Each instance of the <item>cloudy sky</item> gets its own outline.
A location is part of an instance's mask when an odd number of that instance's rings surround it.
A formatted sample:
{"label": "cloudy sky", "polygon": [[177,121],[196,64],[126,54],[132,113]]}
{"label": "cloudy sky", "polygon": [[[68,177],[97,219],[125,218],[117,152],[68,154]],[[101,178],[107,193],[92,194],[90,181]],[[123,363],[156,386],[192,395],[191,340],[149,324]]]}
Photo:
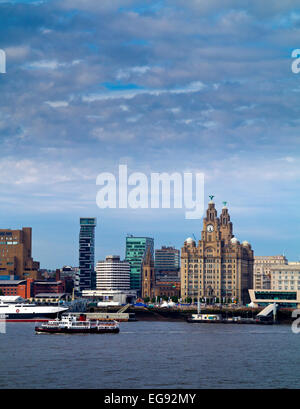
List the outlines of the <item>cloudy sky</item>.
{"label": "cloudy sky", "polygon": [[300,0],[249,1],[241,0],[86,0],[0,1],[0,48],[6,52],[6,74],[0,74],[0,219],[2,228],[33,227],[33,254],[43,268],[56,268],[66,264],[78,265],[79,216],[97,217],[96,244],[96,258],[100,259],[109,253],[124,256],[126,234],[154,236],[156,249],[163,244],[181,247],[186,237],[194,235],[200,239],[202,220],[185,220],[183,209],[99,209],[96,204],[97,191],[96,176],[103,172],[117,173],[119,164],[127,164],[129,173],[141,172],[148,176],[152,172],[203,172],[205,176],[205,208],[210,194],[215,195],[216,206],[220,211],[223,200],[227,201],[236,237],[251,243],[256,255],[286,254],[290,260],[298,260],[300,256],[300,188],[300,74],[294,74],[291,69],[293,49],[300,48]]}

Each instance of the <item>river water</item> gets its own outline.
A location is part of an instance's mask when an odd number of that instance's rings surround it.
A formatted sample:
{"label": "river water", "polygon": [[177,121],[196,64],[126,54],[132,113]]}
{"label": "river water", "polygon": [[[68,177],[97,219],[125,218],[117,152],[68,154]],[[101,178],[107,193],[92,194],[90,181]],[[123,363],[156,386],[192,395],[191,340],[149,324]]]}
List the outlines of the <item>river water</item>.
{"label": "river water", "polygon": [[184,322],[139,322],[120,323],[120,334],[101,334],[67,335],[35,334],[33,323],[6,323],[6,334],[0,334],[0,388],[110,388],[114,389],[129,388],[175,388],[179,389],[192,388],[300,388],[300,334],[294,334],[289,325],[268,326],[223,324],[191,324]]}

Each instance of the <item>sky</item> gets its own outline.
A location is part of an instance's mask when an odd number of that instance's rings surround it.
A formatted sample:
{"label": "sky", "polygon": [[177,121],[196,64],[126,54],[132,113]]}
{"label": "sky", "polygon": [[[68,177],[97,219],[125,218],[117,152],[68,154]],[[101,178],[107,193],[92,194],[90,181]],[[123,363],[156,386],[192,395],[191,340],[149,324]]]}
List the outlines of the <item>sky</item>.
{"label": "sky", "polygon": [[213,194],[217,209],[221,211],[223,201],[227,201],[235,236],[251,243],[255,255],[285,254],[290,261],[300,260],[300,188],[300,75],[292,72],[292,51],[300,47],[300,0],[274,1],[270,2],[237,0],[84,0],[0,1],[0,48],[6,52],[6,73],[0,76],[0,227],[17,229],[29,226],[33,227],[33,258],[41,262],[41,268],[55,269],[65,265],[78,265],[79,217],[97,217],[96,240],[96,261],[110,254],[125,255],[126,234],[153,237],[156,249],[163,245],[173,245],[180,249],[185,239],[191,236],[200,239],[203,220],[186,220],[185,209],[108,209],[100,209],[96,202],[98,175],[106,171],[117,176],[119,164],[127,164],[129,174],[139,172],[148,176],[154,172],[204,173],[204,208]]}

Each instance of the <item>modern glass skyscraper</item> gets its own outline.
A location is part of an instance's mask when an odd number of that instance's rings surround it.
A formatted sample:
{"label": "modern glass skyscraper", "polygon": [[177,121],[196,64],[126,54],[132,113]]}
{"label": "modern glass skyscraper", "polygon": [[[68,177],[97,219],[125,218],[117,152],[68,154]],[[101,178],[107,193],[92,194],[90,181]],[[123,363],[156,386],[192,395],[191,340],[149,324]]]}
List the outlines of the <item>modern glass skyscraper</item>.
{"label": "modern glass skyscraper", "polygon": [[152,258],[154,251],[154,239],[146,237],[139,237],[128,236],[126,239],[126,253],[125,258],[130,264],[130,288],[136,290],[137,290],[139,296],[141,293],[141,289],[142,267],[142,263],[146,255],[149,246],[151,252]]}
{"label": "modern glass skyscraper", "polygon": [[96,218],[80,218],[79,250],[79,276],[78,289],[79,291],[91,289],[94,289],[96,285],[94,264],[95,250],[95,234]]}

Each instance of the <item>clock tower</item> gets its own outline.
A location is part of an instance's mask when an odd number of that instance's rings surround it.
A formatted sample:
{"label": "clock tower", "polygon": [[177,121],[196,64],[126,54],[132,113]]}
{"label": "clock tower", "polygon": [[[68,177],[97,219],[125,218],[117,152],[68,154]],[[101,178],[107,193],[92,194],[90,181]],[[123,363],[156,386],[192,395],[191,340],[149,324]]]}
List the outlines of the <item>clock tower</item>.
{"label": "clock tower", "polygon": [[214,196],[210,196],[210,200],[208,206],[203,222],[201,237],[197,246],[194,240],[190,238],[185,241],[181,254],[181,295],[183,299],[190,298],[195,299],[200,298],[207,302],[235,302],[244,304],[249,302],[249,298],[248,289],[253,288],[253,251],[249,243],[245,241],[241,244],[233,235],[233,227],[228,210],[226,201],[224,204],[219,218],[213,200]]}

